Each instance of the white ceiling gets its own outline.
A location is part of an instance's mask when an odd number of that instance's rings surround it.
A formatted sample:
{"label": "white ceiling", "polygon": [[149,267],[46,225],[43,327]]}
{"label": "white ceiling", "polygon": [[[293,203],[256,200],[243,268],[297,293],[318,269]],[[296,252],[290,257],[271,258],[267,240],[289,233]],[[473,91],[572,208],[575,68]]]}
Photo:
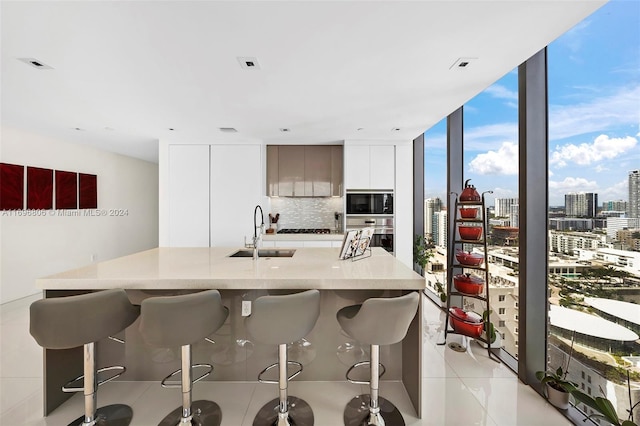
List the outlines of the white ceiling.
{"label": "white ceiling", "polygon": [[[347,139],[413,139],[601,6],[606,1],[472,1],[335,1],[331,2],[289,1],[282,2],[206,1],[85,1],[1,1],[1,123],[156,162],[159,138],[179,141],[262,140],[271,143],[329,143]],[[243,70],[236,57],[257,57],[260,70]],[[35,58],[54,69],[34,69],[17,58]],[[450,68],[459,57],[474,58],[466,69]],[[237,128],[236,134],[221,133],[220,126]]]}

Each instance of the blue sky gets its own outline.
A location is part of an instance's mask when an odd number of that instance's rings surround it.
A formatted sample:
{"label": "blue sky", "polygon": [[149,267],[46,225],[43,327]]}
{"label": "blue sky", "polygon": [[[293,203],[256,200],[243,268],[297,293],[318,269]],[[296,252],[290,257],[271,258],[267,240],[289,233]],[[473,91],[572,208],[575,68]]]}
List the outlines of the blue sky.
{"label": "blue sky", "polygon": [[[629,170],[640,169],[640,0],[613,0],[552,43],[548,49],[549,115],[549,205],[563,205],[565,192],[597,192],[599,203],[628,198],[627,180]],[[493,190],[496,197],[517,197],[518,150],[517,145],[517,74],[515,69],[464,105],[465,145],[464,162],[466,175],[479,190]],[[425,191],[427,197],[437,196],[445,200],[446,186],[445,164],[446,126],[444,121],[425,132]]]}

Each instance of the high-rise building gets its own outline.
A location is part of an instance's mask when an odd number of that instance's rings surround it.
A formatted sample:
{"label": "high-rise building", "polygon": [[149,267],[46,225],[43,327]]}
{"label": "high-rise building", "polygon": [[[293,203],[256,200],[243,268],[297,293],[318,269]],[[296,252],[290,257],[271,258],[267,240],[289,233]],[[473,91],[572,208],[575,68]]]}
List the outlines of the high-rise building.
{"label": "high-rise building", "polygon": [[509,216],[510,222],[511,227],[519,228],[519,203],[515,203],[510,206]]}
{"label": "high-rise building", "polygon": [[434,198],[427,198],[425,201],[425,218],[424,229],[425,235],[435,241],[434,234],[434,227],[437,227],[437,223],[433,224],[436,219],[434,213],[442,211],[442,202],[440,198],[436,197]]}
{"label": "high-rise building", "polygon": [[518,198],[495,198],[494,205],[494,217],[509,217],[511,213],[511,207],[519,202]]}
{"label": "high-rise building", "polygon": [[592,218],[597,215],[598,197],[597,193],[587,193],[581,192],[579,193],[573,193],[565,194],[565,214],[569,217],[588,217]]}
{"label": "high-rise building", "polygon": [[434,213],[435,221],[434,219],[433,239],[434,243],[438,246],[446,248],[448,245],[448,222],[447,218],[448,216],[446,210],[442,210]]}
{"label": "high-rise building", "polygon": [[617,212],[627,212],[628,208],[628,202],[621,200],[612,201],[614,200],[611,201],[607,201],[602,203],[602,212],[612,211]]}
{"label": "high-rise building", "polygon": [[629,172],[628,187],[629,194],[628,201],[628,217],[633,218],[640,218],[640,170],[634,170]]}

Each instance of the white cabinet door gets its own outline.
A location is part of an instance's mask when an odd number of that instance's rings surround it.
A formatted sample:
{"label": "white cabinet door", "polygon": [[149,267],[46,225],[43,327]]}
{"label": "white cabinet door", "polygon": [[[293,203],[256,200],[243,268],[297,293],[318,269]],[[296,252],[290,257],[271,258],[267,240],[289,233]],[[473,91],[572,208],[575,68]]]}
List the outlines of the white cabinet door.
{"label": "white cabinet door", "polygon": [[211,246],[241,246],[244,242],[244,236],[252,237],[254,232],[253,227],[253,214],[256,205],[260,204],[263,185],[261,151],[261,145],[211,145],[211,163],[210,180],[211,184],[210,205]]}
{"label": "white cabinet door", "polygon": [[367,188],[374,189],[393,190],[395,187],[395,148],[393,145],[389,146],[385,145],[370,145],[370,159],[369,163],[370,167],[370,186]]}
{"label": "white cabinet door", "polygon": [[169,164],[168,169],[169,189],[169,247],[209,247],[209,145],[170,145],[169,150]]}
{"label": "white cabinet door", "polygon": [[368,145],[344,145],[344,184],[346,189],[369,189],[370,181],[369,155],[370,150]]}
{"label": "white cabinet door", "polygon": [[393,190],[395,187],[395,147],[392,145],[345,145],[344,150],[344,180],[346,189],[362,189]]}

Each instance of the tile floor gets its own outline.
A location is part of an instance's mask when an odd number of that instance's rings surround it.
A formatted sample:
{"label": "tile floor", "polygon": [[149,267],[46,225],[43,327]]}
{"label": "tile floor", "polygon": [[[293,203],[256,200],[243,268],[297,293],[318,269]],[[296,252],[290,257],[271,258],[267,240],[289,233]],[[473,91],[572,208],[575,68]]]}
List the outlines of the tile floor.
{"label": "tile floor", "polygon": [[[418,419],[400,382],[381,382],[381,395],[396,404],[402,413],[407,425],[433,425],[550,426],[572,424],[529,387],[520,383],[508,368],[487,358],[486,351],[472,343],[468,352],[460,353],[436,344],[442,325],[442,315],[428,299],[423,320],[425,327],[423,353],[423,419]],[[28,334],[28,305],[40,296],[33,296],[0,306],[0,426],[38,425],[65,425],[82,413],[82,400],[77,394],[48,417],[42,417],[42,350]],[[249,426],[262,404],[276,396],[274,385],[251,383],[230,383],[200,382],[194,386],[194,399],[210,399],[216,401],[223,410],[222,424],[226,426]],[[170,409],[179,404],[177,391],[162,389],[158,382],[112,382],[100,388],[98,398],[99,406],[118,402],[132,405],[135,414],[132,425],[145,426],[156,425]],[[342,424],[342,414],[345,404],[358,393],[365,393],[366,387],[345,382],[294,382],[290,384],[291,393],[308,401],[314,410],[316,426],[338,426]]]}

